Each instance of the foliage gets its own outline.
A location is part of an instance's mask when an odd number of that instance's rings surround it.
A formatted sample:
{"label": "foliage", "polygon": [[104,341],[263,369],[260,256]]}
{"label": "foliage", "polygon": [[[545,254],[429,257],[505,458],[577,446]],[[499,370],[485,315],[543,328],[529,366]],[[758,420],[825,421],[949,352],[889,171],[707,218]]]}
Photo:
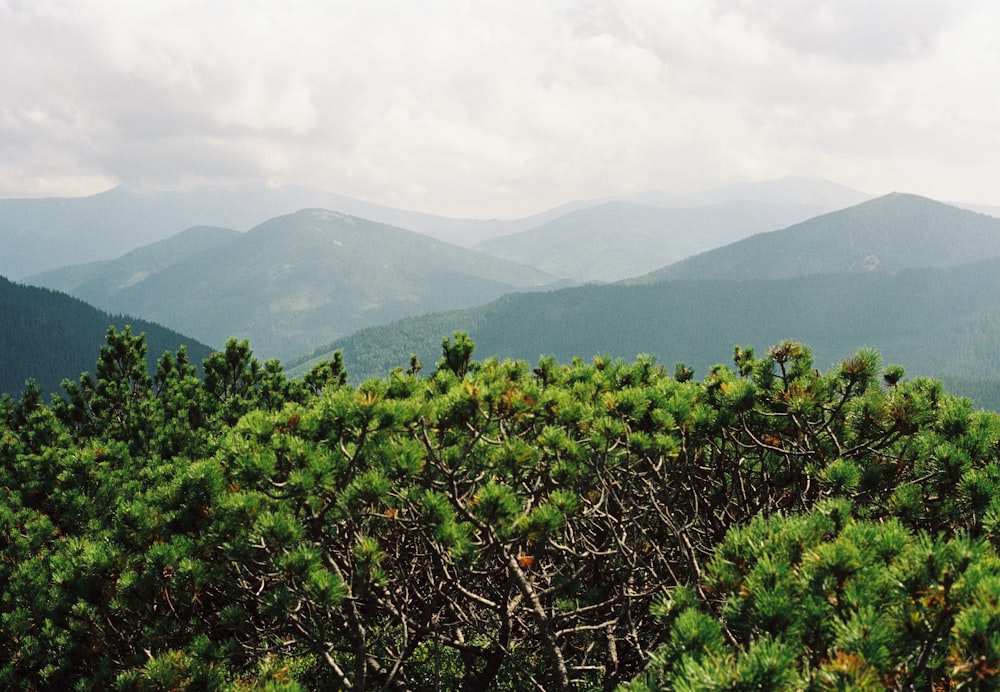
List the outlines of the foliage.
{"label": "foliage", "polygon": [[247,343],[234,340],[204,361],[201,377],[183,350],[160,358],[154,375],[146,374],[144,337],[110,329],[93,377],[65,383],[65,395],[46,407],[36,387],[0,402],[0,549],[0,684],[14,689],[79,688],[480,689],[663,687],[674,689],[993,686],[1000,663],[996,545],[1000,544],[1000,418],[946,393],[937,381],[907,377],[900,366],[883,367],[877,352],[862,350],[825,374],[816,370],[808,347],[782,341],[760,358],[749,348],[735,348],[733,367],[716,366],[699,382],[684,364],[668,370],[646,355],[629,362],[598,356],[589,362],[473,360],[475,345],[464,332],[444,340],[436,369],[424,375],[417,359],[385,377],[349,386],[340,355],[289,381],[277,361],[257,362]]}
{"label": "foliage", "polygon": [[657,610],[671,626],[669,641],[655,653],[645,676],[629,685],[629,689],[770,689],[775,690],[996,689],[1000,670],[1000,560],[985,540],[960,532],[948,538],[908,530],[898,521],[871,522],[853,519],[849,502],[828,500],[806,515],[758,517],[745,527],[731,531],[709,564],[704,584],[704,602],[682,586],[660,602]]}

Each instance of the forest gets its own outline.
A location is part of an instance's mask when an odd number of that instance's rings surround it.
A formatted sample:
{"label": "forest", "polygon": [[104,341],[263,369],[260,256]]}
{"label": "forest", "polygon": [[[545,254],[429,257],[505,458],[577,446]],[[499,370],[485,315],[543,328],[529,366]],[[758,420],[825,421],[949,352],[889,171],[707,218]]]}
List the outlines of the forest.
{"label": "forest", "polygon": [[474,358],[476,344],[462,331],[442,341],[439,361],[425,366],[417,357],[383,376],[350,385],[339,352],[292,380],[277,360],[258,362],[246,341],[232,340],[197,365],[183,348],[147,363],[146,336],[110,328],[93,368],[46,401],[37,385],[0,400],[0,682],[6,689],[529,690],[885,690],[1000,689],[1000,416],[947,392],[940,381],[913,376],[864,348],[821,373],[807,345],[786,340],[762,349],[735,347],[731,363],[699,373],[685,364],[661,365],[652,357],[523,361]]}

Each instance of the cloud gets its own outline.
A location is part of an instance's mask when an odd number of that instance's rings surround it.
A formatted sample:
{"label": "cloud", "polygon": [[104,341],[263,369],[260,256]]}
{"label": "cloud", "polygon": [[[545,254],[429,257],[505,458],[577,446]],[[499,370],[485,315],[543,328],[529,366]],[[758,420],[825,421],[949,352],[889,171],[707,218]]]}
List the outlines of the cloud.
{"label": "cloud", "polygon": [[903,1],[741,0],[726,3],[577,0],[496,3],[450,0],[323,3],[318,1],[127,2],[123,0],[0,1],[0,90],[0,194],[74,194],[116,184],[171,186],[252,180],[305,184],[391,204],[457,215],[512,216],[574,199],[659,187],[682,192],[718,183],[795,174],[829,178],[875,192],[898,188],[944,197],[989,201],[997,182],[990,165],[1000,152],[992,120],[999,104],[994,83],[1000,52],[994,43],[1000,11],[984,0],[955,3]]}
{"label": "cloud", "polygon": [[749,32],[761,32],[767,39],[788,47],[796,53],[824,55],[836,60],[869,64],[912,59],[932,50],[941,32],[964,11],[957,5],[931,0],[843,0],[819,2],[810,0],[732,0],[714,2],[715,12],[721,15],[732,14],[742,18]]}

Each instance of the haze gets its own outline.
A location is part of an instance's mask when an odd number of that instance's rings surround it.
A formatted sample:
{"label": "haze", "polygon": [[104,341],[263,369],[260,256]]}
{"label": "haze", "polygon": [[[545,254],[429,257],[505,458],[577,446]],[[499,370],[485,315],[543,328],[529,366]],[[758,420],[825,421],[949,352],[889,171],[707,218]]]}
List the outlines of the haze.
{"label": "haze", "polygon": [[1000,138],[995,123],[1000,100],[1000,6],[994,2],[758,0],[668,2],[636,1],[457,2],[172,2],[0,0],[0,197],[85,196],[120,184],[161,189],[248,182],[305,185],[403,208],[464,217],[516,217],[576,199],[635,193],[652,188],[681,193],[732,182],[798,176],[829,179],[876,195],[898,189],[936,198],[1000,204]]}

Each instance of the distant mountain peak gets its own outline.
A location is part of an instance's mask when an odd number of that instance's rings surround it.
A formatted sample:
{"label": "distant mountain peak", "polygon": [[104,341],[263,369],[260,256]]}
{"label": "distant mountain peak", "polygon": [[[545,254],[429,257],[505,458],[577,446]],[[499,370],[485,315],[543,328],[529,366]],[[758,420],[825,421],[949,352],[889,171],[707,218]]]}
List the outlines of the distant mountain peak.
{"label": "distant mountain peak", "polygon": [[141,315],[219,347],[231,336],[250,338],[256,352],[265,357],[292,358],[355,329],[426,311],[469,307],[492,300],[504,293],[550,286],[557,278],[539,270],[456,246],[417,232],[327,209],[307,207],[263,222],[243,233],[228,231],[194,249],[192,242],[208,234],[180,234],[171,240],[108,261],[46,273],[44,285],[63,287],[111,312]]}
{"label": "distant mountain peak", "polygon": [[637,279],[637,284],[682,278],[776,278],[828,273],[956,266],[962,264],[1000,256],[1000,219],[957,207],[914,194],[894,192],[775,231],[756,235],[684,260]]}

